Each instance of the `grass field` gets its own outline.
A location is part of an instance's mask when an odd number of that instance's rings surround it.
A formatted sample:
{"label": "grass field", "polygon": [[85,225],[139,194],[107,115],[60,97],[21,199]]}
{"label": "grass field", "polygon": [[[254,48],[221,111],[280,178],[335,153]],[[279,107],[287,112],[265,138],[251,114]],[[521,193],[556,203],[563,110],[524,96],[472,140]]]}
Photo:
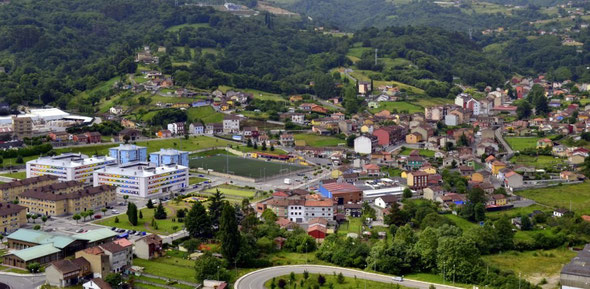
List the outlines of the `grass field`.
{"label": "grass field", "polygon": [[191,282],[197,282],[194,278],[195,274],[194,267],[194,261],[176,257],[166,256],[151,260],[145,260],[137,258],[133,260],[133,265],[144,267],[144,272],[146,273],[184,281]]}
{"label": "grass field", "polygon": [[505,139],[513,150],[517,151],[521,151],[528,148],[533,148],[533,150],[536,146],[537,140],[541,138],[535,137],[506,137]]}
{"label": "grass field", "polygon": [[[304,167],[284,163],[270,162],[233,156],[212,156],[190,160],[190,168],[196,168],[211,169],[217,172],[224,172],[229,171],[229,173],[240,176],[254,178],[271,177],[278,174],[290,171],[292,172],[304,169]],[[229,169],[226,168],[229,163]]]}
{"label": "grass field", "polygon": [[328,136],[323,136],[315,134],[295,134],[294,137],[295,140],[304,140],[308,146],[319,147],[337,146],[342,143],[346,143],[346,140],[341,139],[339,138]]}
{"label": "grass field", "polygon": [[541,278],[545,278],[549,280],[551,276],[558,275],[563,265],[569,262],[576,254],[576,252],[563,248],[556,248],[558,249],[546,250],[538,250],[521,252],[511,251],[498,254],[488,255],[483,257],[486,262],[499,268],[506,270],[511,270],[517,274],[520,273],[526,278],[537,283]]}
{"label": "grass field", "polygon": [[[303,274],[295,274],[295,280],[294,284],[301,284],[302,280],[304,285],[300,288],[331,288],[329,284],[332,284],[333,288],[341,288],[346,289],[351,288],[362,288],[360,287],[375,289],[407,288],[409,287],[400,286],[398,287],[393,285],[393,283],[385,283],[373,281],[368,281],[361,279],[346,277],[345,276],[344,281],[341,285],[337,281],[337,277],[329,274],[321,275],[325,277],[325,284],[318,287],[314,285],[319,285],[317,282],[319,275],[317,274],[309,274],[309,278],[305,280],[303,277]],[[290,282],[290,278],[289,274],[284,276],[280,276],[275,279],[275,285],[277,285],[279,279],[283,279],[288,283]],[[271,286],[272,280],[268,280],[270,281],[265,282],[265,288],[272,288]],[[288,285],[284,288],[295,288]]]}
{"label": "grass field", "polygon": [[590,214],[590,182],[585,182],[580,184],[555,186],[544,188],[518,191],[514,192],[518,195],[534,200],[539,203],[553,208],[558,207],[567,208],[569,209],[571,204],[572,210],[578,213]]}
{"label": "grass field", "polygon": [[206,124],[211,123],[222,122],[224,117],[224,113],[217,112],[210,106],[205,106],[203,107],[196,107],[187,109],[187,114],[189,119],[196,121],[196,120],[200,120]]}
{"label": "grass field", "polygon": [[23,172],[9,173],[1,174],[0,176],[13,178],[18,179],[22,179],[26,178],[26,173],[24,170]]}
{"label": "grass field", "polygon": [[[171,209],[167,204],[164,204],[167,214],[167,219],[161,220],[156,220],[158,230],[151,226],[152,219],[154,215],[154,209],[144,208],[140,210],[143,214],[143,218],[139,219],[137,227],[130,224],[126,214],[122,214],[97,221],[95,223],[110,227],[115,227],[129,230],[142,231],[166,235],[179,231],[184,227],[184,223],[172,222],[172,218],[176,218],[175,209]],[[146,204],[135,204],[140,208]],[[115,222],[115,218],[119,219],[118,223]]]}
{"label": "grass field", "polygon": [[257,99],[265,100],[280,101],[284,102],[287,101],[278,94],[272,93],[271,93],[253,89],[239,89],[228,86],[223,85],[218,87],[219,90],[225,93],[229,90],[233,90],[248,93],[252,93],[254,98]]}
{"label": "grass field", "polygon": [[451,214],[446,214],[443,216],[452,221],[460,228],[464,231],[466,231],[475,226],[478,226],[478,224],[473,223],[459,216]]}
{"label": "grass field", "polygon": [[551,168],[559,164],[564,164],[565,160],[561,158],[557,158],[552,156],[541,155],[537,156],[519,155],[512,158],[511,161],[516,164],[520,164],[534,167],[538,169]]}
{"label": "grass field", "polygon": [[486,212],[486,216],[490,218],[499,218],[503,216],[505,216],[509,218],[517,217],[523,215],[523,214],[527,215],[531,213],[536,210],[547,212],[550,214],[552,214],[548,208],[543,206],[537,205],[535,205],[537,204],[526,207],[522,207],[514,208],[508,210],[492,212]]}
{"label": "grass field", "polygon": [[223,194],[226,196],[233,197],[247,198],[254,197],[256,192],[254,190],[248,189],[243,188],[231,185],[221,185],[216,187],[205,190],[205,193],[215,193],[217,189],[218,190]]}
{"label": "grass field", "polygon": [[355,233],[360,235],[361,234],[362,220],[361,218],[357,218],[349,217],[347,222],[342,224],[338,229],[338,233],[344,235],[344,236],[349,233]]}
{"label": "grass field", "polygon": [[424,108],[418,105],[412,103],[400,101],[401,102],[380,102],[378,107],[370,109],[370,112],[375,113],[382,112],[380,111],[387,110],[391,112],[397,111],[398,112],[404,111],[408,111],[408,113],[424,112]]}
{"label": "grass field", "polygon": [[[418,149],[420,155],[426,157],[434,157],[435,152],[430,150],[422,149]],[[404,150],[400,151],[399,155],[408,155],[415,149],[409,148],[404,148]]]}
{"label": "grass field", "polygon": [[208,180],[209,179],[197,177],[189,177],[189,185],[193,185],[196,184],[201,183]]}

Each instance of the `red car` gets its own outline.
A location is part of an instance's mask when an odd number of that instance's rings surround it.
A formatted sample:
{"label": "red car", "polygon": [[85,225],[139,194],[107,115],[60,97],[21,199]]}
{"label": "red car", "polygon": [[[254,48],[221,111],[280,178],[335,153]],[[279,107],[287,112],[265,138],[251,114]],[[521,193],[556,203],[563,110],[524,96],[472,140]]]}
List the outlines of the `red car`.
{"label": "red car", "polygon": [[94,215],[94,218],[96,219],[100,219],[103,217],[100,215]]}

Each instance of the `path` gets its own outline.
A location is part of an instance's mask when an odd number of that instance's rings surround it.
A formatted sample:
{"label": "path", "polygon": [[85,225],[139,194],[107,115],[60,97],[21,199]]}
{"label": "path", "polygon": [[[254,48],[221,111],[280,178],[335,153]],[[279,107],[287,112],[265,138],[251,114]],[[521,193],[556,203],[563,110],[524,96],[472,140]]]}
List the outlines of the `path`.
{"label": "path", "polygon": [[504,156],[505,160],[510,160],[514,154],[514,152],[512,149],[505,140],[502,135],[502,129],[501,127],[495,130],[495,136],[497,140],[501,143],[504,148],[505,152],[506,150],[506,155]]}
{"label": "path", "polygon": [[[399,282],[393,280],[393,276],[371,273],[358,270],[344,268],[331,266],[315,265],[291,265],[287,266],[279,266],[266,268],[251,272],[238,279],[234,285],[234,288],[239,289],[260,289],[265,288],[263,284],[274,277],[288,275],[292,272],[296,274],[300,274],[306,271],[312,274],[323,274],[327,275],[337,273],[341,273],[346,277],[355,277],[361,279],[386,283],[393,283],[402,285],[406,287],[424,289],[428,289],[433,283],[411,280],[406,280]],[[433,284],[439,289],[458,289],[459,287],[437,284]]]}

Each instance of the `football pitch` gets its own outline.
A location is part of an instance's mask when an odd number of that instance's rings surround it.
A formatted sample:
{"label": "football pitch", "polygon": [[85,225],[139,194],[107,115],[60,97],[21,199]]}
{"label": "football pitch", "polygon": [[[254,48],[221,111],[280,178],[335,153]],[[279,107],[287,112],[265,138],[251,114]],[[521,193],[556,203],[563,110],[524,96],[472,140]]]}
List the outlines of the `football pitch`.
{"label": "football pitch", "polygon": [[298,171],[308,168],[306,167],[297,165],[259,160],[226,155],[217,155],[208,157],[194,158],[190,160],[190,168],[201,168],[207,170],[211,169],[216,172],[233,174],[234,175],[258,179],[272,177],[280,174],[284,174]]}

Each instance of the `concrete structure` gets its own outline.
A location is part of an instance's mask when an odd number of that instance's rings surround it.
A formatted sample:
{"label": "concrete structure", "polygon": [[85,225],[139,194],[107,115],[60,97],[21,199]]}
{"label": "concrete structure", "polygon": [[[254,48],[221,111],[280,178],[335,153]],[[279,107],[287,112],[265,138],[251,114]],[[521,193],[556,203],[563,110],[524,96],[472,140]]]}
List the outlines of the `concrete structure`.
{"label": "concrete structure", "polygon": [[147,161],[147,148],[130,144],[122,144],[118,147],[110,148],[109,151],[109,156],[117,160],[117,164],[124,164],[132,162],[143,162]]}
{"label": "concrete structure", "polygon": [[57,176],[61,182],[62,181],[74,180],[90,184],[92,183],[93,175],[94,171],[105,168],[106,166],[116,164],[116,159],[109,157],[101,156],[95,157],[91,157],[81,154],[69,153],[51,157],[41,157],[35,160],[32,160],[26,163],[26,174],[27,178],[46,175],[50,175]]}
{"label": "concrete structure", "polygon": [[566,289],[585,289],[590,288],[590,244],[586,244],[583,250],[579,251],[576,257],[575,257],[567,264],[562,268],[560,276],[560,280],[561,288]]}
{"label": "concrete structure", "polygon": [[117,193],[125,195],[130,195],[143,198],[151,198],[174,192],[188,187],[189,176],[187,167],[179,165],[169,165],[156,167],[148,163],[142,162],[136,162],[123,165],[103,168],[94,172],[94,186],[104,185],[117,186]]}
{"label": "concrete structure", "polygon": [[58,177],[50,175],[45,175],[41,176],[28,178],[21,180],[17,180],[12,182],[0,184],[0,201],[9,202],[16,200],[21,193],[28,190],[57,183],[58,181]]}
{"label": "concrete structure", "polygon": [[81,188],[82,183],[71,181],[67,183],[61,183],[68,185],[60,189],[52,189],[58,184],[27,191],[21,194],[19,201],[21,205],[27,208],[27,212],[31,213],[42,214],[48,216],[60,216],[79,213],[90,210],[98,211],[98,209],[114,204],[116,201],[116,189],[110,186],[103,185],[92,187]]}
{"label": "concrete structure", "polygon": [[15,231],[27,223],[26,214],[26,208],[22,206],[10,203],[6,203],[0,202],[0,234],[7,234],[11,233]]}
{"label": "concrete structure", "polygon": [[181,151],[173,149],[161,149],[160,151],[151,153],[149,155],[149,162],[157,166],[169,165],[176,164],[188,167],[189,165],[189,153],[185,151]]}
{"label": "concrete structure", "polygon": [[163,251],[162,245],[163,245],[162,239],[156,234],[150,234],[135,241],[135,254],[137,258],[150,260],[148,259],[156,258],[162,255]]}
{"label": "concrete structure", "polygon": [[354,150],[356,153],[363,154],[370,154],[373,152],[374,148],[377,143],[377,138],[375,137],[360,136],[354,139]]}

